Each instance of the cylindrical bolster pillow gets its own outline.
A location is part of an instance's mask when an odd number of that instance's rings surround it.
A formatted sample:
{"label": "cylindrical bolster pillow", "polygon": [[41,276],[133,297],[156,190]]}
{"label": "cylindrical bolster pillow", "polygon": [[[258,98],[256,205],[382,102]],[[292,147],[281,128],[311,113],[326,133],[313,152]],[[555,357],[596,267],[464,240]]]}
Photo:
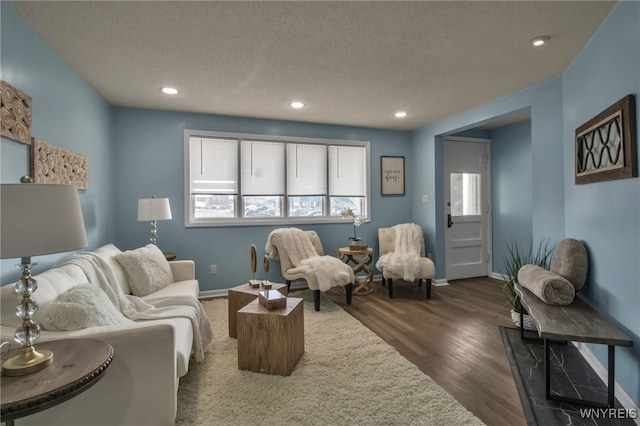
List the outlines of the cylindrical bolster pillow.
{"label": "cylindrical bolster pillow", "polygon": [[547,304],[558,305],[567,305],[571,303],[575,296],[575,290],[572,284],[568,280],[557,274],[535,265],[525,265],[518,271],[517,278],[518,282]]}

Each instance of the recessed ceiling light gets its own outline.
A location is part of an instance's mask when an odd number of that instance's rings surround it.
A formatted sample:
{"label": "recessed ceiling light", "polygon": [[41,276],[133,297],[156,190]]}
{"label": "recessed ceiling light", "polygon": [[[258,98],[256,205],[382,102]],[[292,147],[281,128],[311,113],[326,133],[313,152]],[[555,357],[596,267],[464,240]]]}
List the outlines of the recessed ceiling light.
{"label": "recessed ceiling light", "polygon": [[290,103],[290,106],[295,109],[300,109],[304,107],[305,105],[305,104],[299,101],[295,101]]}
{"label": "recessed ceiling light", "polygon": [[164,93],[170,95],[174,95],[178,93],[178,90],[174,88],[168,87],[164,87],[160,90]]}
{"label": "recessed ceiling light", "polygon": [[530,39],[531,44],[535,47],[539,47],[545,44],[550,38],[549,36],[543,35],[545,36],[540,36],[536,37],[531,40]]}
{"label": "recessed ceiling light", "polygon": [[400,112],[397,112],[393,115],[397,118],[403,118],[407,117],[408,113],[403,111],[398,111]]}

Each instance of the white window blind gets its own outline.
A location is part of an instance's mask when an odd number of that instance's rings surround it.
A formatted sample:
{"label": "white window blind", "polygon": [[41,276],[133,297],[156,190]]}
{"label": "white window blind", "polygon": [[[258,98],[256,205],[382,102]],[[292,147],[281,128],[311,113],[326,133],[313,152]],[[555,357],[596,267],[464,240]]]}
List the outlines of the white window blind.
{"label": "white window blind", "polygon": [[352,197],[359,196],[364,197],[366,194],[366,149],[363,147],[339,146],[329,146],[329,196],[343,196]]}
{"label": "white window blind", "polygon": [[326,195],[327,183],[327,153],[327,145],[296,144],[287,144],[287,194],[290,196],[307,196]]}
{"label": "white window blind", "polygon": [[246,196],[275,195],[284,195],[285,191],[285,157],[284,153],[285,145],[282,143],[242,140],[242,164],[241,168],[242,190],[242,194]]}
{"label": "white window blind", "polygon": [[191,137],[189,141],[190,147],[190,166],[191,194],[238,194],[238,144],[236,140],[221,139],[195,138]]}

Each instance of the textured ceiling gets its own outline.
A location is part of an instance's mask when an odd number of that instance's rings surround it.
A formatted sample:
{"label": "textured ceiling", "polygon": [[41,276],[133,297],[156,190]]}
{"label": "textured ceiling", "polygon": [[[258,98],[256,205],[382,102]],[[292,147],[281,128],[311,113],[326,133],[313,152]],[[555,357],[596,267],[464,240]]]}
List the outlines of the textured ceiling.
{"label": "textured ceiling", "polygon": [[[118,106],[411,130],[560,75],[583,48],[615,3],[611,2],[574,1],[566,2],[503,2],[467,1],[315,2],[115,1],[111,2],[13,1],[13,5],[112,106]],[[543,48],[533,49],[528,41],[538,35],[548,35],[552,38]],[[177,87],[181,93],[171,98],[158,91],[163,86]],[[303,110],[292,110],[287,103],[299,99],[308,105]],[[406,110],[410,116],[401,120],[392,117],[396,110]]]}

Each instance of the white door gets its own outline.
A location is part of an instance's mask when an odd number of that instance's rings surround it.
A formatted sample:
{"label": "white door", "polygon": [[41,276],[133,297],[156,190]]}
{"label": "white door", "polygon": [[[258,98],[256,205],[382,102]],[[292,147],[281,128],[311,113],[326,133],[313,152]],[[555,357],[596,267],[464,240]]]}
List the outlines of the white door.
{"label": "white door", "polygon": [[490,145],[488,140],[467,138],[445,138],[444,192],[445,196],[445,232],[446,276],[448,280],[485,276],[489,275],[490,258],[489,247],[491,247],[490,218]]}

